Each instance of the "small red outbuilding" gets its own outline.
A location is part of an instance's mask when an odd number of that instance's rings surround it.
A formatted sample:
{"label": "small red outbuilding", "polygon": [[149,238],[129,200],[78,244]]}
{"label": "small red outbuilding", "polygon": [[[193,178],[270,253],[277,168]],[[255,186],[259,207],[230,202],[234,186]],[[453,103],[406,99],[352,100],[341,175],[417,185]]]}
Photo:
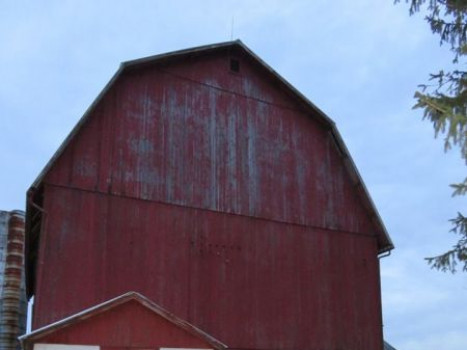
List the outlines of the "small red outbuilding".
{"label": "small red outbuilding", "polygon": [[193,350],[210,349],[223,350],[228,347],[194,326],[170,313],[139,293],[130,292],[66,318],[60,321],[39,329],[21,338],[22,345],[24,350],[117,350],[134,349]]}

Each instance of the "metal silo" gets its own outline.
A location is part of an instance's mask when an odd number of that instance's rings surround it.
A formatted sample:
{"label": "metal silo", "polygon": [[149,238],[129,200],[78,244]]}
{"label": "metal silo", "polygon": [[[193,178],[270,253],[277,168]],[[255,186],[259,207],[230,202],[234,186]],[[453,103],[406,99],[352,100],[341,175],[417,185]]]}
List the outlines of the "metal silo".
{"label": "metal silo", "polygon": [[18,336],[25,333],[26,327],[27,301],[26,298],[24,278],[24,212],[20,211],[0,211],[0,349],[4,350],[19,349]]}

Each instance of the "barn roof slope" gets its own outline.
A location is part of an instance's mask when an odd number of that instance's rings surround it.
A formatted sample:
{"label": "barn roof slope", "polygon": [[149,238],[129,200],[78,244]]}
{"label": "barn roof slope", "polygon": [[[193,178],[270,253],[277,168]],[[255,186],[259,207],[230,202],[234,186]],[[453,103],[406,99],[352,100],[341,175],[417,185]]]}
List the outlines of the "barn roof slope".
{"label": "barn roof slope", "polygon": [[276,82],[281,89],[289,95],[296,99],[308,114],[313,118],[326,126],[335,140],[343,156],[342,158],[349,173],[362,199],[364,205],[371,215],[372,221],[378,229],[378,251],[380,254],[392,250],[394,246],[382,220],[351,157],[333,120],[330,118],[252,51],[240,40],[231,41],[197,47],[151,56],[134,60],[123,62],[118,70],[106,86],[91,105],[49,161],[30,187],[28,196],[41,186],[42,181],[71,141],[77,135],[92,113],[91,113],[108,91],[124,72],[148,65],[168,63],[172,61],[229,50],[238,50],[242,52],[251,59]]}
{"label": "barn roof slope", "polygon": [[383,350],[397,350],[387,342],[385,341],[383,342],[384,346]]}
{"label": "barn roof slope", "polygon": [[20,341],[23,346],[32,342],[40,339],[47,335],[67,327],[69,327],[79,322],[103,313],[116,307],[131,301],[135,301],[169,322],[211,345],[215,350],[222,350],[228,347],[218,340],[191,324],[179,318],[144,296],[136,292],[132,291],[82,311],[59,321],[38,329],[28,334],[19,337]]}

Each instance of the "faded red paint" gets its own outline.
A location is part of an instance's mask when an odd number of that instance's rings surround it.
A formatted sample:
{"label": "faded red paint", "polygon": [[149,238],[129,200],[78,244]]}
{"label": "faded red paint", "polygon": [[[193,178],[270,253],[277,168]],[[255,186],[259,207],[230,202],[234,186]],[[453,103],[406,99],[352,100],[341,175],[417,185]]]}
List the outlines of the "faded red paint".
{"label": "faded red paint", "polygon": [[[130,290],[136,290],[172,312],[234,348],[255,349],[382,349],[382,336],[378,252],[384,248],[380,231],[344,163],[343,155],[328,127],[248,55],[233,45],[232,50],[156,65],[142,65],[124,72],[92,111],[88,120],[42,180],[45,216],[42,225],[35,284],[34,327],[39,327]],[[240,61],[240,73],[228,70],[231,56]]]}
{"label": "faded red paint", "polygon": [[190,332],[185,325],[181,326],[157,314],[134,299],[125,303],[95,315],[91,313],[66,324],[56,330],[45,330],[37,335],[33,334],[24,339],[25,350],[32,350],[35,344],[39,343],[46,344],[97,345],[103,350],[108,349],[116,350],[139,349],[180,348],[207,349],[224,349],[224,347],[214,347],[212,342],[207,341],[203,335],[196,332]]}
{"label": "faded red paint", "polygon": [[[136,70],[124,75],[99,105],[93,115],[46,178],[47,183],[185,206],[258,217],[292,223],[374,234],[375,230],[354,190],[335,143],[327,129],[304,112],[294,100],[264,82],[265,78],[246,62],[240,60],[243,75],[239,76],[226,70],[228,55],[217,57],[199,58],[199,63],[182,64],[178,67],[159,69],[149,67]],[[224,83],[228,87],[221,89],[216,87]],[[190,79],[179,77],[193,75]]]}

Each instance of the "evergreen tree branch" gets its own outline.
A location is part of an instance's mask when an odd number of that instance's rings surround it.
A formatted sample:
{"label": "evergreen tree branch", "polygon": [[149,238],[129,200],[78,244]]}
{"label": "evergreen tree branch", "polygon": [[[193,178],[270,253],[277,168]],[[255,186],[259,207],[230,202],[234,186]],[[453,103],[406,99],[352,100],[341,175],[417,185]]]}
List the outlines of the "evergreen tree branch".
{"label": "evergreen tree branch", "polygon": [[457,266],[462,264],[462,271],[467,272],[467,218],[458,212],[458,216],[450,221],[453,223],[453,227],[451,231],[461,236],[461,237],[451,250],[437,256],[425,258],[430,266],[432,268],[440,270],[444,272],[449,272],[453,273],[457,272]]}
{"label": "evergreen tree branch", "polygon": [[[459,147],[462,158],[467,162],[467,71],[463,69],[455,69],[448,72],[441,71],[430,76],[431,85],[421,85],[422,90],[415,93],[416,103],[413,108],[419,108],[423,110],[423,118],[429,120],[433,125],[435,136],[444,135],[444,141],[445,151],[449,150],[453,145]],[[439,35],[441,45],[448,44],[454,55],[452,63],[456,66],[465,67],[465,59],[467,55],[467,0],[406,0],[405,3],[410,3],[409,14],[413,15],[422,11],[427,11],[425,18],[434,34]],[[456,272],[460,264],[463,271],[467,272],[467,218],[458,212],[457,217],[449,221],[453,224],[451,231],[460,236],[456,244],[448,251],[437,256],[425,258],[432,268],[443,271]],[[450,185],[453,190],[453,196],[462,196],[467,195],[467,177],[463,182]],[[401,0],[395,0],[396,4]]]}

